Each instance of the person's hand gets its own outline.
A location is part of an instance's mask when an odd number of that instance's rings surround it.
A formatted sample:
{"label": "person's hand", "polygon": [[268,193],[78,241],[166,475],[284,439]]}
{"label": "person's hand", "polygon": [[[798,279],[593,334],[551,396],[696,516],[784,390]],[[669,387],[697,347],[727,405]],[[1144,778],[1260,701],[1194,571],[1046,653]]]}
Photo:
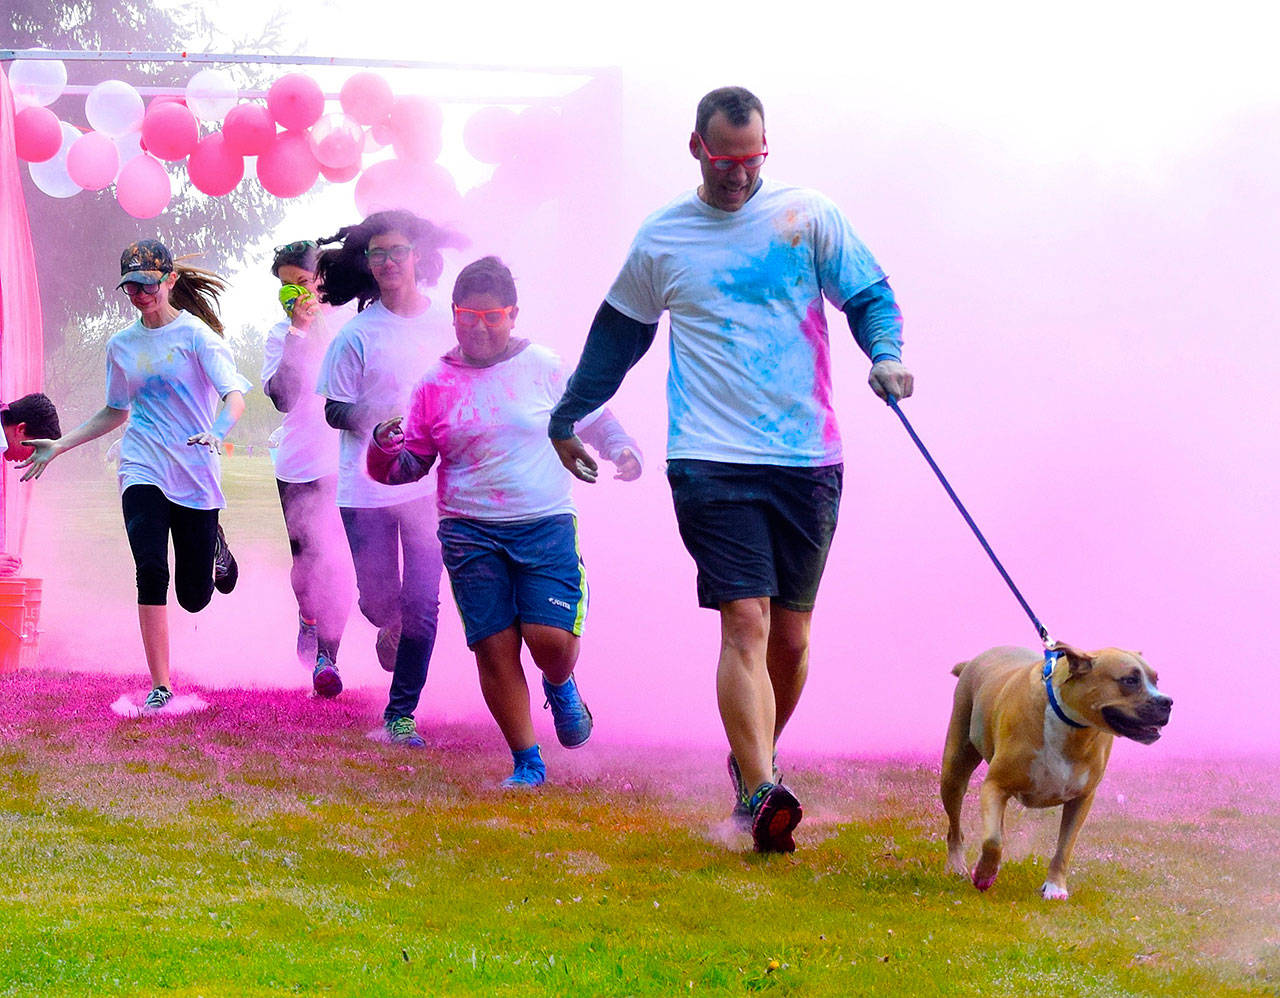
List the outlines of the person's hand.
{"label": "person's hand", "polygon": [[210,430],[192,436],[187,439],[188,446],[201,446],[206,447],[212,452],[216,454],[222,454],[222,438]]}
{"label": "person's hand", "polygon": [[22,567],[22,558],[8,553],[0,552],[0,577],[16,576]]}
{"label": "person's hand", "polygon": [[588,452],[578,436],[574,435],[568,438],[555,440],[550,440],[562,464],[575,478],[588,483],[596,483],[598,476],[598,465]]}
{"label": "person's hand", "polygon": [[872,366],[868,379],[868,383],[877,396],[887,402],[891,397],[899,400],[912,396],[914,387],[914,379],[912,374],[901,362],[892,360],[881,360]]}
{"label": "person's hand", "polygon": [[614,479],[624,481],[633,481],[640,477],[642,470],[641,462],[631,448],[624,448],[614,463],[617,469]]}
{"label": "person's hand", "polygon": [[320,304],[315,295],[309,293],[296,299],[290,317],[290,325],[299,331],[306,332],[320,316]]}
{"label": "person's hand", "polygon": [[403,416],[397,416],[376,425],[373,431],[373,437],[376,444],[383,450],[390,453],[399,453],[404,445]]}
{"label": "person's hand", "polygon": [[25,481],[37,479],[44,473],[45,468],[50,461],[60,453],[58,441],[50,439],[34,439],[20,441],[24,446],[28,446],[33,449],[31,454],[26,458],[16,463],[15,468],[27,468],[26,472],[21,476],[20,481]]}

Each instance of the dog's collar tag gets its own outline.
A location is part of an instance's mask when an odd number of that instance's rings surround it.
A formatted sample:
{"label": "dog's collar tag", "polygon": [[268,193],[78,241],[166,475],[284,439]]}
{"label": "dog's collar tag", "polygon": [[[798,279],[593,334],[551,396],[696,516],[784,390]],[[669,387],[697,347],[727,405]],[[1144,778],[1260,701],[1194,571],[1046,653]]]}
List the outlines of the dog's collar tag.
{"label": "dog's collar tag", "polygon": [[1049,704],[1056,716],[1063,722],[1073,728],[1082,729],[1089,726],[1075,721],[1067,716],[1059,704],[1052,685],[1052,672],[1057,661],[1064,653],[1057,650],[1046,650],[1042,674]]}

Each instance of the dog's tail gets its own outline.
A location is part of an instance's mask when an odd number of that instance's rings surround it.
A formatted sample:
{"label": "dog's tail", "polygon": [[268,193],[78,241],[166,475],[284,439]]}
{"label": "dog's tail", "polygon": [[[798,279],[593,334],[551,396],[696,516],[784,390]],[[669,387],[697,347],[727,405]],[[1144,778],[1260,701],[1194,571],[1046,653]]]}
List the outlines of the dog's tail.
{"label": "dog's tail", "polygon": [[954,676],[959,677],[966,666],[970,664],[969,660],[955,664],[951,670],[951,674]]}

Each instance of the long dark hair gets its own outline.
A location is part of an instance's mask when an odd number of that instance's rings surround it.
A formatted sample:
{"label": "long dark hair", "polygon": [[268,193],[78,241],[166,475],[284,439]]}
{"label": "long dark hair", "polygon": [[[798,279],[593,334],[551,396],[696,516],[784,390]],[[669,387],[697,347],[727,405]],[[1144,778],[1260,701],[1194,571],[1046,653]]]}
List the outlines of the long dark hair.
{"label": "long dark hair", "polygon": [[371,214],[359,224],[343,227],[334,235],[319,241],[322,246],[339,245],[322,251],[316,264],[317,284],[321,301],[340,307],[355,298],[359,311],[380,298],[379,288],[368,267],[365,254],[372,237],[390,232],[400,232],[411,242],[418,253],[415,275],[418,283],[435,286],[444,269],[443,248],[465,246],[466,240],[455,232],[438,226],[406,210],[389,210]]}

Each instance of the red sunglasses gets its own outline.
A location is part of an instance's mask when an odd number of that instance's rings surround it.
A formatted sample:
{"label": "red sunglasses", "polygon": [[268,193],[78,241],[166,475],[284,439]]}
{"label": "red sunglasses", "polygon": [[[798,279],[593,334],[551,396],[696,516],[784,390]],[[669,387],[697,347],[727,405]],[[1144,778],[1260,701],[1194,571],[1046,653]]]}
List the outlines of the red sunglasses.
{"label": "red sunglasses", "polygon": [[760,152],[745,156],[723,156],[713,155],[707,147],[700,133],[696,133],[699,142],[713,169],[722,172],[727,172],[739,164],[749,170],[756,169],[762,166],[768,154],[767,141],[762,138],[763,147]]}

